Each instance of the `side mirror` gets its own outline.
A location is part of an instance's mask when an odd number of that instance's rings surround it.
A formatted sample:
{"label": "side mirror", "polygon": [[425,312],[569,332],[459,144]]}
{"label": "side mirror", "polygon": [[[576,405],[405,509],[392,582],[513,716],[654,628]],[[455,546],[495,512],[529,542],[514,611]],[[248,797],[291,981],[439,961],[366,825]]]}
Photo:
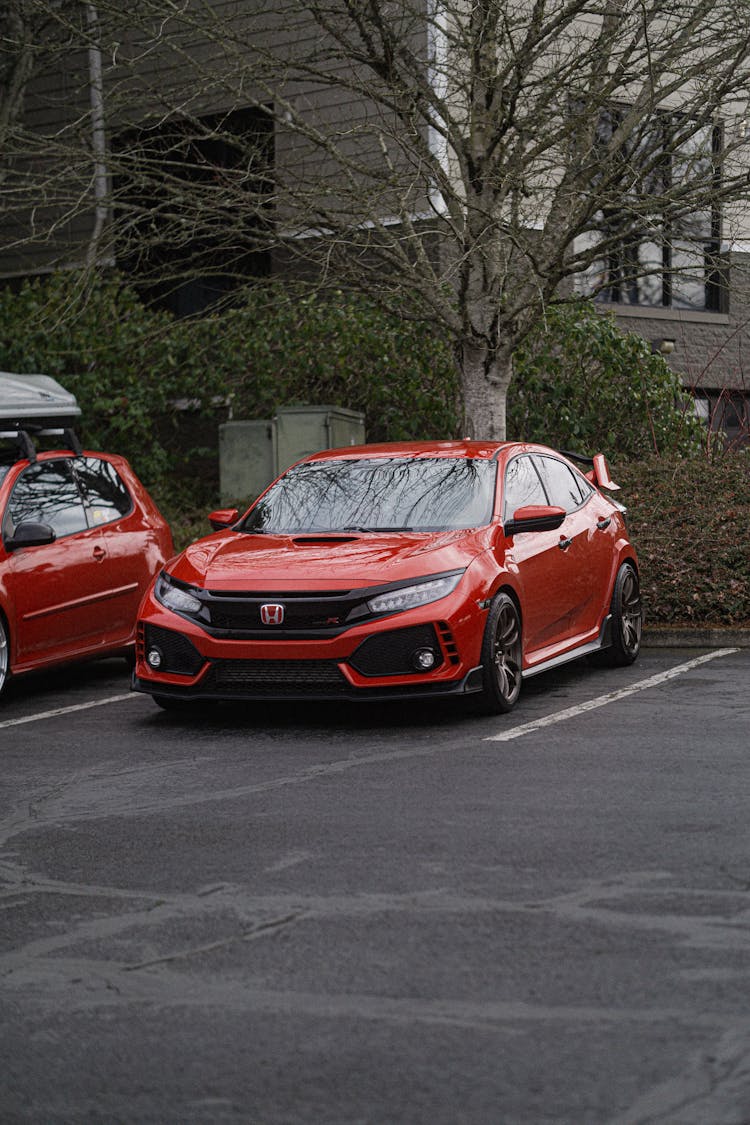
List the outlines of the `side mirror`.
{"label": "side mirror", "polygon": [[52,527],[44,523],[30,521],[21,523],[16,527],[14,535],[5,540],[5,546],[8,551],[17,550],[26,547],[44,545],[54,542],[56,538],[56,534]]}
{"label": "side mirror", "polygon": [[516,510],[512,518],[504,523],[504,532],[507,537],[524,532],[535,532],[559,529],[567,514],[563,508],[554,506],[536,505],[527,505]]}
{"label": "side mirror", "polygon": [[211,512],[208,517],[209,523],[214,530],[221,530],[229,527],[235,523],[239,517],[239,511],[235,508],[229,509],[222,509]]}

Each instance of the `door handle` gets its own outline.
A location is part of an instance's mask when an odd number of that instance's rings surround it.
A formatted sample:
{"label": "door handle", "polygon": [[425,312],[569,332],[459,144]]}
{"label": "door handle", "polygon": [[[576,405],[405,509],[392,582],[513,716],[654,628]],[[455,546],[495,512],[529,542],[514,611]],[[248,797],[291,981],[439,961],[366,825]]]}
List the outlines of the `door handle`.
{"label": "door handle", "polygon": [[611,517],[600,517],[597,521],[596,525],[598,530],[603,530],[607,529],[611,522]]}
{"label": "door handle", "polygon": [[92,553],[95,560],[100,561],[106,557],[106,553],[105,549],[100,546],[95,546]]}
{"label": "door handle", "polygon": [[572,543],[572,538],[561,537],[558,543],[559,548],[564,551],[570,547]]}

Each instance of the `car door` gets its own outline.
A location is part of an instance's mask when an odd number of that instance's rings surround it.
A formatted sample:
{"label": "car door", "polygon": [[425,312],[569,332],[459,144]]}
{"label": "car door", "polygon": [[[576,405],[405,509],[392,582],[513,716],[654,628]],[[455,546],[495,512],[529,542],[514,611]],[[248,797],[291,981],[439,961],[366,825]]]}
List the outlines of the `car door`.
{"label": "car door", "polygon": [[84,502],[71,468],[70,458],[39,459],[24,468],[13,485],[3,518],[3,538],[8,539],[22,522],[33,521],[49,525],[57,536],[52,543],[15,549],[8,560],[8,587],[13,609],[16,656],[18,665],[33,664],[83,651],[95,646],[106,624],[106,609],[101,602],[107,583],[104,565],[108,555],[100,529],[89,527]]}
{"label": "car door", "polygon": [[550,503],[566,510],[566,518],[559,531],[562,552],[566,555],[566,578],[569,588],[569,618],[568,636],[582,636],[598,628],[606,602],[611,572],[612,550],[611,536],[607,534],[608,520],[601,518],[602,499],[583,477],[562,460],[551,455],[534,454],[534,459]]}
{"label": "car door", "polygon": [[[569,556],[559,543],[566,538],[566,531],[563,527],[554,531],[517,532],[506,544],[505,564],[515,574],[521,591],[524,641],[524,651],[527,656],[546,648],[571,635],[574,598],[571,588],[572,564]],[[546,505],[550,503],[532,454],[522,454],[512,459],[507,465],[504,479],[503,522],[511,518],[518,508],[528,505]]]}
{"label": "car door", "polygon": [[106,611],[102,616],[102,640],[110,645],[131,639],[141,597],[154,572],[153,531],[135,510],[134,501],[125,483],[113,464],[104,458],[88,456],[74,459],[72,466],[84,499],[89,526],[98,532],[106,549],[106,558],[103,562],[101,579],[107,602]]}

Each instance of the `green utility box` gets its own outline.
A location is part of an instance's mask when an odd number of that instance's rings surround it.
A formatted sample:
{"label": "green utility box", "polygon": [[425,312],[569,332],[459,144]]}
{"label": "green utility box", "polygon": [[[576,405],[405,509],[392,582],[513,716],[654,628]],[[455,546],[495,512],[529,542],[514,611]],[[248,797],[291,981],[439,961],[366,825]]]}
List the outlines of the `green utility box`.
{"label": "green utility box", "polygon": [[301,458],[320,450],[362,444],[365,440],[364,414],[343,408],[323,405],[281,408],[272,420],[230,421],[219,426],[220,498],[222,504],[239,501],[249,503],[280,473]]}

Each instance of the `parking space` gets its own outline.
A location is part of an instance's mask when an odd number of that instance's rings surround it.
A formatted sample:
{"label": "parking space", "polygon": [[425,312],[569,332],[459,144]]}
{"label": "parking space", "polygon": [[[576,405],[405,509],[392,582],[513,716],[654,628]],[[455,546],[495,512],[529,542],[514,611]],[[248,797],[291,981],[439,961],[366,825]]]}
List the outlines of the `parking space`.
{"label": "parking space", "polygon": [[0,1104],[9,1122],[98,1119],[160,1123],[374,1121],[613,1125],[737,1125],[750,1101],[750,956],[746,941],[750,827],[747,819],[750,650],[646,649],[632,668],[605,671],[577,663],[529,681],[513,715],[476,718],[450,702],[428,707],[218,706],[188,719],[164,714],[145,697],[128,694],[125,666],[117,660],[15,686],[0,716],[0,1047],[4,1078]]}

